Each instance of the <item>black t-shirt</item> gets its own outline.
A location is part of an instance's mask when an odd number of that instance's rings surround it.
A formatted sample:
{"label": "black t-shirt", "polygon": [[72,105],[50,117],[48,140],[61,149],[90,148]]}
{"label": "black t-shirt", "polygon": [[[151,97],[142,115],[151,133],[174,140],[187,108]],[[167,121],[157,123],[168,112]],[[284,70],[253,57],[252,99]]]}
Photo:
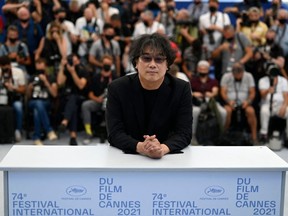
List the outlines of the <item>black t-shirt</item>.
{"label": "black t-shirt", "polygon": [[[65,87],[65,92],[68,94],[78,94],[83,96],[87,96],[87,87],[82,90],[79,89],[76,85],[71,75],[67,69],[65,69],[64,72],[65,75],[67,79],[66,78]],[[77,65],[75,67],[76,72],[80,79],[82,78],[86,78],[88,81],[88,72],[87,72],[85,67],[81,64]]]}
{"label": "black t-shirt", "polygon": [[144,104],[145,116],[145,127],[146,131],[148,131],[149,123],[149,121],[151,117],[151,115],[155,106],[155,105],[158,95],[159,90],[158,89],[154,90],[147,90],[143,88],[142,88]]}
{"label": "black t-shirt", "polygon": [[[35,75],[30,78],[29,83],[32,83],[33,85],[33,89],[31,97],[31,99],[47,99],[51,98],[51,94],[50,94],[48,89],[44,84],[39,78],[38,75]],[[55,77],[51,75],[49,77],[47,74],[47,78],[50,84],[56,83],[56,81]]]}
{"label": "black t-shirt", "polygon": [[89,92],[93,92],[95,96],[99,96],[103,94],[105,90],[108,86],[108,84],[115,78],[111,76],[109,77],[105,77],[100,74],[102,73],[95,73],[93,77],[92,76],[92,80],[89,84],[89,88],[88,86]]}

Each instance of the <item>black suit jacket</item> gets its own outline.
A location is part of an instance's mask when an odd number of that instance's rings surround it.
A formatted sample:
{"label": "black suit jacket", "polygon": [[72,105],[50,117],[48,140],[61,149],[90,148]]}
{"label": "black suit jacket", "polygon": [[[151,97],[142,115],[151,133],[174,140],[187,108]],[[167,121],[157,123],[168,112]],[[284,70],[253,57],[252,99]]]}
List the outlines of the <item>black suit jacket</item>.
{"label": "black suit jacket", "polygon": [[163,82],[159,89],[157,100],[151,115],[148,131],[145,128],[145,115],[143,93],[138,74],[134,74],[128,76],[122,77],[115,80],[108,86],[108,97],[106,115],[106,120],[108,135],[108,140],[111,145],[123,150],[126,153],[136,153],[136,146],[138,142],[144,140],[143,135],[155,135],[160,142],[166,144],[169,148],[171,153],[179,152],[188,145],[190,144],[192,133],[192,101],[190,84],[184,81],[173,77],[169,74],[166,74]]}

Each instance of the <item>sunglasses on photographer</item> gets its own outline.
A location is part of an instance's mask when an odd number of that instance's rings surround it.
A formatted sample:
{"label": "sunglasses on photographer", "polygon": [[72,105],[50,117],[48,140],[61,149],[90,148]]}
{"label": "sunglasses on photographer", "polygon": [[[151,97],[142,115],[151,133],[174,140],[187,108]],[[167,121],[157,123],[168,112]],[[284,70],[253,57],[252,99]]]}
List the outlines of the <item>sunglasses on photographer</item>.
{"label": "sunglasses on photographer", "polygon": [[152,60],[153,59],[155,60],[153,61],[157,64],[160,64],[164,62],[166,59],[166,57],[164,56],[156,56],[154,57],[150,55],[141,55],[140,58],[142,62],[146,63],[150,63]]}

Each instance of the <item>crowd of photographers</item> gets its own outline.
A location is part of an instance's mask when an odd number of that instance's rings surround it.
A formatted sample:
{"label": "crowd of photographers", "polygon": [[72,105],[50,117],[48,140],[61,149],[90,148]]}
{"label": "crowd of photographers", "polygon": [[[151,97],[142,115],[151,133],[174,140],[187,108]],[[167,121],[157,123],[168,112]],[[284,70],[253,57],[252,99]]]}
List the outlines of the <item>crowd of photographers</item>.
{"label": "crowd of photographers", "polygon": [[[283,119],[287,118],[288,92],[287,74],[288,70],[288,7],[279,0],[272,0],[271,3],[247,0],[222,9],[218,0],[210,0],[206,3],[199,0],[192,0],[188,7],[180,9],[174,0],[101,0],[72,0],[68,1],[52,0],[7,0],[2,9],[2,16],[0,20],[1,35],[0,54],[0,105],[9,105],[14,108],[16,121],[15,140],[20,141],[23,136],[23,131],[33,127],[33,143],[39,145],[43,144],[43,133],[50,140],[58,139],[59,133],[69,129],[70,138],[69,145],[77,145],[77,132],[81,124],[86,134],[83,143],[88,144],[94,136],[93,115],[103,115],[105,108],[105,98],[107,85],[115,78],[135,72],[129,60],[129,47],[134,38],[142,34],[150,34],[156,32],[167,35],[177,55],[173,68],[176,76],[183,77],[191,83],[194,108],[193,115],[195,123],[200,112],[197,108],[204,100],[214,98],[221,113],[221,123],[224,130],[228,130],[234,122],[233,111],[240,107],[247,118],[253,144],[267,141],[269,116],[276,115]],[[193,127],[193,139],[197,144],[196,135],[196,123]]]}

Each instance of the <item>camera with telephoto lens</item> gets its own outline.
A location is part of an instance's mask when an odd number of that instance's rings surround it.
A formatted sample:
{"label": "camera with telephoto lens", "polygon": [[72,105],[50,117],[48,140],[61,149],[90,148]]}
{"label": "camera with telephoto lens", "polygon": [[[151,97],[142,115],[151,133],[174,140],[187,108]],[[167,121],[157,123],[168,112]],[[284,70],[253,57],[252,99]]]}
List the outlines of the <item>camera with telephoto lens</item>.
{"label": "camera with telephoto lens", "polygon": [[279,67],[274,63],[269,61],[266,64],[266,74],[271,78],[273,78],[277,76],[278,75],[280,75],[280,71]]}

